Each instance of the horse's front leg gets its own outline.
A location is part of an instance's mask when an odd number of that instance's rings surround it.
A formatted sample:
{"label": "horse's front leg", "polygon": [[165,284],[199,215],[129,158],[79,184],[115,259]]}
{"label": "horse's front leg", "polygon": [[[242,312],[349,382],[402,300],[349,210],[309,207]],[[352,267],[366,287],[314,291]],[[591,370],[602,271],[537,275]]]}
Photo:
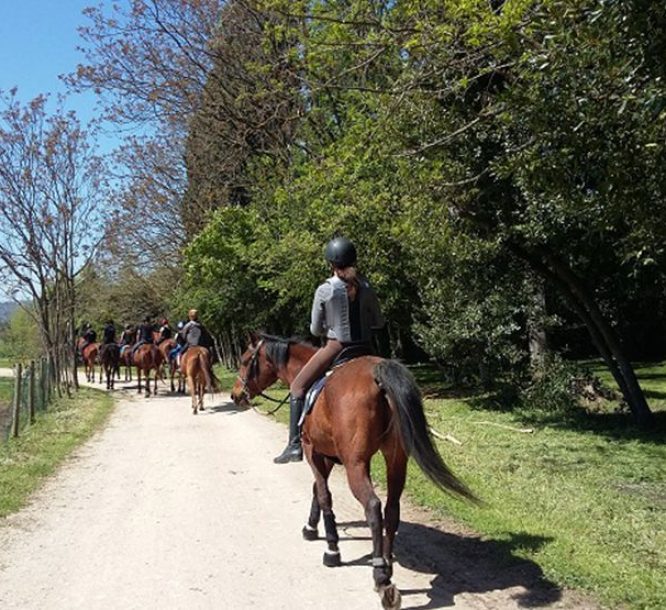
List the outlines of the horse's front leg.
{"label": "horse's front leg", "polygon": [[[315,476],[314,491],[319,508],[323,515],[325,534],[328,547],[323,557],[323,564],[328,567],[336,567],[341,565],[341,559],[339,547],[339,537],[334,513],[332,507],[332,496],[328,484],[328,477],[332,468],[332,462],[314,451],[311,445],[304,445],[306,455]],[[316,509],[313,505],[310,517],[318,517]]]}
{"label": "horse's front leg", "polygon": [[138,393],[141,393],[142,389],[141,382],[141,370],[138,366],[137,368],[138,387]]}

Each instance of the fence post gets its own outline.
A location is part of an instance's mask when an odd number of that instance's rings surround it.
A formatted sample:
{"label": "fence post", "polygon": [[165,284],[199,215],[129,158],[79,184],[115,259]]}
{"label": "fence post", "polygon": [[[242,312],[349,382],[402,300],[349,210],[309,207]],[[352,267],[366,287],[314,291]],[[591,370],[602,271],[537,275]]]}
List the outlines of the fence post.
{"label": "fence post", "polygon": [[52,361],[50,357],[47,360],[46,388],[46,399],[48,403],[51,399],[52,385]]}
{"label": "fence post", "polygon": [[29,383],[28,392],[28,401],[30,418],[30,422],[32,425],[35,421],[35,362],[33,359],[30,363]]}
{"label": "fence post", "polygon": [[20,421],[21,393],[22,385],[22,365],[19,363],[15,365],[15,383],[13,409],[13,413],[12,432],[14,437],[19,437]]}
{"label": "fence post", "polygon": [[46,383],[45,379],[46,373],[46,368],[45,359],[43,356],[40,360],[40,376],[39,381],[40,385],[41,407],[42,410],[46,410],[47,403],[46,392]]}

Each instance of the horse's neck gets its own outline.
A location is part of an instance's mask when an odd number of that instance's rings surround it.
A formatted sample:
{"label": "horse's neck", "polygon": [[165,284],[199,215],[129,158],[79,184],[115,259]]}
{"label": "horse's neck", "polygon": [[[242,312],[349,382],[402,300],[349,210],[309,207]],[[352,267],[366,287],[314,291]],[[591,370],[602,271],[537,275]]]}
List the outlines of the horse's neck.
{"label": "horse's neck", "polygon": [[317,349],[306,345],[292,344],[290,347],[289,357],[285,367],[283,367],[278,376],[280,380],[289,385],[307,362],[313,356]]}

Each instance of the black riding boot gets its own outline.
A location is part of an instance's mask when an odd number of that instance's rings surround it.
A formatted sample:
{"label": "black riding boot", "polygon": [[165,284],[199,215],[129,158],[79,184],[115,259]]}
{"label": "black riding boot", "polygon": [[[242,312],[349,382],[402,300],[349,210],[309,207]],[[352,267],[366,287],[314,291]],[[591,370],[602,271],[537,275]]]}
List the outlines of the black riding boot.
{"label": "black riding boot", "polygon": [[289,441],[285,449],[278,457],[274,458],[274,463],[280,464],[295,461],[303,461],[300,434],[300,430],[298,423],[302,414],[304,406],[304,398],[292,398],[290,400],[290,408]]}

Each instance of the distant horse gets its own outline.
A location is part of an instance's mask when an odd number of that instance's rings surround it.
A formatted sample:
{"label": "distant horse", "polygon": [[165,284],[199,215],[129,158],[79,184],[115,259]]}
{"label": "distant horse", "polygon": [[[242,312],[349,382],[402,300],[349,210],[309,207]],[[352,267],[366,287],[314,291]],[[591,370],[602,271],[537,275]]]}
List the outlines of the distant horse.
{"label": "distant horse", "polygon": [[132,357],[133,363],[137,368],[138,384],[138,392],[141,393],[142,389],[141,383],[143,371],[145,378],[145,393],[146,397],[150,396],[150,371],[154,369],[154,394],[157,394],[157,384],[159,369],[162,361],[161,356],[157,348],[154,344],[147,343],[140,346],[136,351]]}
{"label": "distant horse", "polygon": [[133,344],[126,345],[120,346],[119,361],[119,366],[121,365],[125,367],[125,381],[132,381],[132,369],[133,365],[132,356],[132,352]]}
{"label": "distant horse", "polygon": [[[169,372],[171,392],[175,392],[174,378],[178,375],[178,391],[181,392],[181,383],[184,387],[184,383],[182,380],[182,376],[177,365],[176,359],[170,359],[169,354],[177,345],[174,339],[169,338],[162,341],[157,345],[158,349],[161,353],[164,364]],[[165,377],[162,373],[160,377]]]}
{"label": "distant horse", "polygon": [[218,380],[212,372],[210,367],[211,361],[210,353],[206,347],[192,346],[182,355],[180,368],[181,372],[185,377],[191,393],[193,414],[197,414],[199,410],[204,410],[203,401],[204,395],[207,390],[212,393],[218,389]]}
{"label": "distant horse", "polygon": [[106,379],[106,386],[107,390],[113,390],[115,385],[115,373],[119,366],[120,352],[120,348],[117,343],[102,344],[99,353],[99,361],[105,373]]}
{"label": "distant horse", "polygon": [[[445,465],[430,437],[419,390],[411,374],[405,366],[396,361],[370,356],[361,356],[333,369],[311,412],[305,419],[302,429],[303,449],[314,475],[313,495],[310,515],[302,533],[305,540],[317,540],[317,528],[322,511],[328,548],[324,556],[324,565],[331,567],[341,565],[337,530],[328,478],[334,464],[339,462],[345,468],[349,487],[363,507],[372,536],[372,562],[374,582],[384,608],[395,609],[400,608],[401,596],[395,584],[391,584],[394,538],[399,524],[401,495],[406,481],[408,456],[412,456],[419,467],[442,490],[476,502],[476,497]],[[245,404],[279,379],[288,385],[316,350],[312,345],[265,335],[253,336],[247,351],[242,355],[239,376],[232,390],[232,398],[238,404]],[[384,516],[370,477],[370,459],[378,451],[382,452],[386,465],[387,498]]]}
{"label": "distant horse", "polygon": [[[95,382],[95,366],[97,362],[99,350],[99,347],[97,343],[88,344],[85,348],[81,349],[85,342],[85,338],[80,337],[77,343],[77,346],[81,354],[81,358],[84,365],[85,374],[88,382]],[[102,382],[101,369],[100,371],[100,383]]]}

